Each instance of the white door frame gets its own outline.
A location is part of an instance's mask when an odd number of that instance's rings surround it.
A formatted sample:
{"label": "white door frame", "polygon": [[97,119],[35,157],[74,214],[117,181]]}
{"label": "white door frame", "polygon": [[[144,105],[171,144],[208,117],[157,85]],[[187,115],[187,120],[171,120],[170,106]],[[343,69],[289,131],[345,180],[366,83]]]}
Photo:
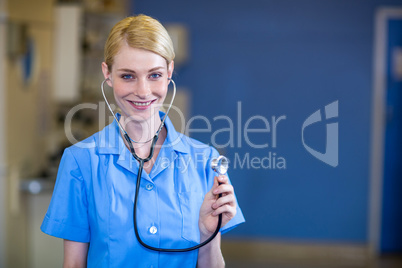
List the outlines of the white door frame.
{"label": "white door frame", "polygon": [[387,23],[389,19],[397,18],[402,20],[402,8],[398,7],[380,7],[375,14],[374,45],[373,80],[372,110],[371,137],[370,190],[370,203],[368,237],[371,253],[378,255],[380,252],[381,232],[382,202],[384,158],[386,107],[386,54],[388,34]]}

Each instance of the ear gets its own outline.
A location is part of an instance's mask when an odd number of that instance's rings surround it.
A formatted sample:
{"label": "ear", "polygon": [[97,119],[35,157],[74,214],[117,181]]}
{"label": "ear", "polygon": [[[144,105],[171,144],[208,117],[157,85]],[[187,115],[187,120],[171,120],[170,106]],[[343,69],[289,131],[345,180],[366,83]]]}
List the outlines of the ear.
{"label": "ear", "polygon": [[112,87],[111,74],[109,71],[107,64],[104,62],[102,62],[102,71],[105,79],[110,79],[107,82],[107,84],[111,87]]}
{"label": "ear", "polygon": [[174,61],[172,60],[168,67],[168,77],[171,78],[172,78],[172,76],[174,69]]}

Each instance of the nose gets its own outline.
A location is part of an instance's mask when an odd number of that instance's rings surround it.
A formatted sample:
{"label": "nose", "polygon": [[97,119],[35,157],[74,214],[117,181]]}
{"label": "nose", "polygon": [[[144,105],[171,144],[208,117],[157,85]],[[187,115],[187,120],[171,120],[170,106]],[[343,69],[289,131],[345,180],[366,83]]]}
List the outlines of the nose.
{"label": "nose", "polygon": [[149,83],[144,79],[139,79],[137,84],[135,90],[134,94],[138,97],[144,99],[146,99],[151,93],[151,89]]}

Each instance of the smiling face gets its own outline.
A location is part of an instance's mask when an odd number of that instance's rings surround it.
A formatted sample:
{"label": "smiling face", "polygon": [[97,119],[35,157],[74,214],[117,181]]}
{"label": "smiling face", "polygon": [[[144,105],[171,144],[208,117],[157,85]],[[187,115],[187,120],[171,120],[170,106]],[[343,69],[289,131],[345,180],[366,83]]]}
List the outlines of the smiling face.
{"label": "smiling face", "polygon": [[102,63],[102,70],[105,78],[109,78],[108,85],[114,88],[114,95],[116,103],[120,108],[122,112],[122,116],[131,121],[141,122],[153,119],[160,122],[159,116],[152,117],[158,112],[166,96],[168,84],[173,71],[173,60],[168,67],[166,60],[158,54],[143,49],[133,48],[125,43],[121,45],[118,53],[114,57],[113,66],[109,69],[106,63]]}

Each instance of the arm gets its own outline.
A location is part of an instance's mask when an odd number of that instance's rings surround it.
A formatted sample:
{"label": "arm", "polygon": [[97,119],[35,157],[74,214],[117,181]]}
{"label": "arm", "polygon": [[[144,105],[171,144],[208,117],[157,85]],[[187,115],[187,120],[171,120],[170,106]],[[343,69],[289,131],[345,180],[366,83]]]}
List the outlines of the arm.
{"label": "arm", "polygon": [[[208,267],[225,267],[224,259],[220,247],[221,235],[219,232],[216,237],[209,243],[203,247],[199,249],[197,265],[197,268]],[[201,241],[208,239],[210,237],[203,237]]]}
{"label": "arm", "polygon": [[83,268],[87,267],[87,259],[88,247],[89,243],[84,243],[67,240],[64,240],[64,257],[63,268]]}
{"label": "arm", "polygon": [[[222,214],[222,223],[221,227],[225,226],[236,214],[236,204],[233,186],[229,184],[229,179],[225,176],[222,175],[214,178],[214,183],[210,191],[205,195],[203,203],[200,210],[199,226],[201,237],[201,241],[203,241],[210,237],[214,232],[218,223],[218,218],[219,214]],[[209,244],[199,249],[198,260],[197,267],[201,268],[204,267],[225,267],[225,265],[220,246],[221,235],[219,233]],[[221,198],[218,194],[222,194]]]}

